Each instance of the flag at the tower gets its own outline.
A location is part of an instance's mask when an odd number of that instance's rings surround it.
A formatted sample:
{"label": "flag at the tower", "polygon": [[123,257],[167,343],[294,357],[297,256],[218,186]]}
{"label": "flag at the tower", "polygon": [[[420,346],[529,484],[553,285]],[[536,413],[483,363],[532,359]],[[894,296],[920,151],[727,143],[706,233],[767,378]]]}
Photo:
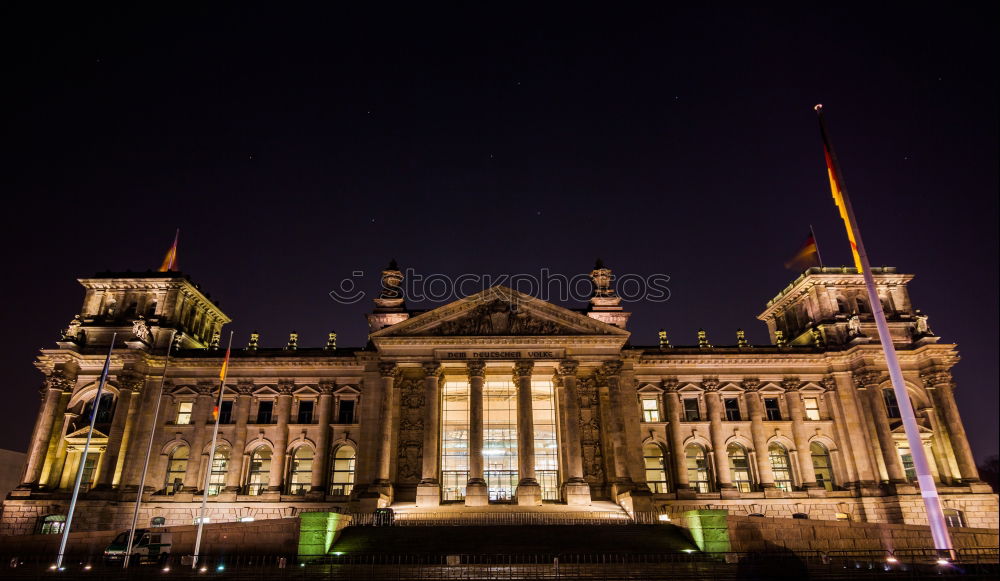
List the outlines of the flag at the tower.
{"label": "flag at the tower", "polygon": [[[821,130],[821,135],[823,143],[825,161],[827,166],[828,174],[832,195],[847,230],[847,236],[851,246],[854,262],[858,273],[862,273],[862,265],[858,250],[857,244],[854,234],[852,230],[848,213],[844,199],[843,189],[837,174],[836,167],[832,155],[832,149],[827,136],[825,130]],[[817,112],[821,109],[821,105],[818,106]]]}
{"label": "flag at the tower", "polygon": [[179,233],[179,229],[177,229],[175,233],[175,238],[171,246],[166,254],[162,263],[158,270],[160,272],[177,271],[177,253]]}
{"label": "flag at the tower", "polygon": [[801,270],[813,266],[820,266],[821,262],[819,258],[818,246],[814,235],[810,232],[803,244],[793,257],[785,264],[785,268],[790,269]]}

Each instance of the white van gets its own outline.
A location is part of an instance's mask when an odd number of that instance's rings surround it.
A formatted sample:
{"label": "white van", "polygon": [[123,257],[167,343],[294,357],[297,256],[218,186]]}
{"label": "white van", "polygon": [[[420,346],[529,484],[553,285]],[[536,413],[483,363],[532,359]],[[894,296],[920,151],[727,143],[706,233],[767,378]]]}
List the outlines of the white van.
{"label": "white van", "polygon": [[[160,563],[165,562],[170,553],[172,538],[171,533],[162,530],[136,529],[132,547],[130,564],[151,563]],[[127,547],[129,531],[123,531],[112,541],[104,551],[104,561],[109,564],[123,561]]]}

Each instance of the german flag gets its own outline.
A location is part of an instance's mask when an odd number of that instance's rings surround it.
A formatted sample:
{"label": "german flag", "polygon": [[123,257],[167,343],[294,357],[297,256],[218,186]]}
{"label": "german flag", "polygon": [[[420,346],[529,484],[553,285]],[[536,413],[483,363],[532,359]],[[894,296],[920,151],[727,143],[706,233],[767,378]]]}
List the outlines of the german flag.
{"label": "german flag", "polygon": [[804,243],[793,257],[789,261],[785,263],[785,269],[804,270],[812,266],[820,266],[818,246],[814,235],[811,232]]}
{"label": "german flag", "polygon": [[173,243],[166,254],[162,263],[158,270],[160,272],[177,271],[177,253],[179,233],[179,229],[177,229]]}
{"label": "german flag", "polygon": [[[862,266],[854,234],[850,222],[843,192],[843,188],[837,172],[825,126],[821,123],[821,134],[823,143],[825,160],[833,198],[846,227],[848,239],[850,243],[855,265],[858,273],[862,273]],[[817,113],[822,109],[822,105],[816,105]]]}

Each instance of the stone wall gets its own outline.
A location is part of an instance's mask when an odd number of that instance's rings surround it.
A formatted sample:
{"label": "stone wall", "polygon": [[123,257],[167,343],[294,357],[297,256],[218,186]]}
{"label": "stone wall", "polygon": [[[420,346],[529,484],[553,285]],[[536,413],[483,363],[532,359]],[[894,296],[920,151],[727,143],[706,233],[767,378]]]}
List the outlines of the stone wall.
{"label": "stone wall", "polygon": [[[299,518],[282,518],[272,520],[236,523],[206,523],[203,533],[202,548],[205,553],[280,555],[295,556],[297,549],[299,526]],[[50,554],[55,558],[61,535],[17,535],[13,536],[0,536],[0,555],[41,555]],[[70,532],[67,548],[67,555],[100,555],[107,546],[123,529],[81,532]],[[197,525],[165,527],[173,534],[171,552],[176,555],[193,554]]]}
{"label": "stone wall", "polygon": [[[900,549],[923,549],[934,548],[929,527],[918,525],[867,523],[847,521],[830,521],[740,516],[730,515],[726,518],[732,552],[756,551],[779,547],[795,551],[888,551]],[[998,547],[998,530],[975,528],[949,528],[955,549],[993,547]]]}

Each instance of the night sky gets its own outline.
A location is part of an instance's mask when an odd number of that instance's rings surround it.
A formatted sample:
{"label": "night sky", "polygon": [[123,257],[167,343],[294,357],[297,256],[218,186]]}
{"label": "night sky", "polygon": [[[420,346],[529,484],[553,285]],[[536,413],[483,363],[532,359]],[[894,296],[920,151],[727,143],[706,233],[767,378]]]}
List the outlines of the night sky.
{"label": "night sky", "polygon": [[735,344],[735,329],[745,327],[751,342],[767,343],[766,327],[754,317],[796,274],[782,267],[814,225],[826,264],[849,263],[848,245],[829,192],[813,105],[822,101],[873,263],[916,274],[910,294],[944,342],[959,343],[958,398],[977,459],[997,453],[998,377],[997,243],[998,141],[995,19],[968,6],[806,4],[799,12],[755,7],[586,13],[578,3],[550,13],[499,5],[402,12],[383,2],[365,13],[159,6],[161,11],[68,12],[39,3],[4,15],[4,177],[2,323],[0,336],[6,412],[0,437],[3,447],[25,450],[35,418],[41,377],[31,364],[39,348],[52,346],[83,300],[76,278],[100,271],[156,269],[179,226],[180,264],[232,317],[238,347],[258,328],[263,346],[281,346],[295,329],[303,346],[320,346],[335,328],[342,346],[364,345],[371,301],[339,306],[327,294],[356,269],[370,297],[389,258],[425,274],[588,273],[599,256],[618,274],[668,274],[672,296],[668,303],[630,302],[632,344],[654,344],[662,326],[675,344],[693,344],[700,326],[715,344]]}

